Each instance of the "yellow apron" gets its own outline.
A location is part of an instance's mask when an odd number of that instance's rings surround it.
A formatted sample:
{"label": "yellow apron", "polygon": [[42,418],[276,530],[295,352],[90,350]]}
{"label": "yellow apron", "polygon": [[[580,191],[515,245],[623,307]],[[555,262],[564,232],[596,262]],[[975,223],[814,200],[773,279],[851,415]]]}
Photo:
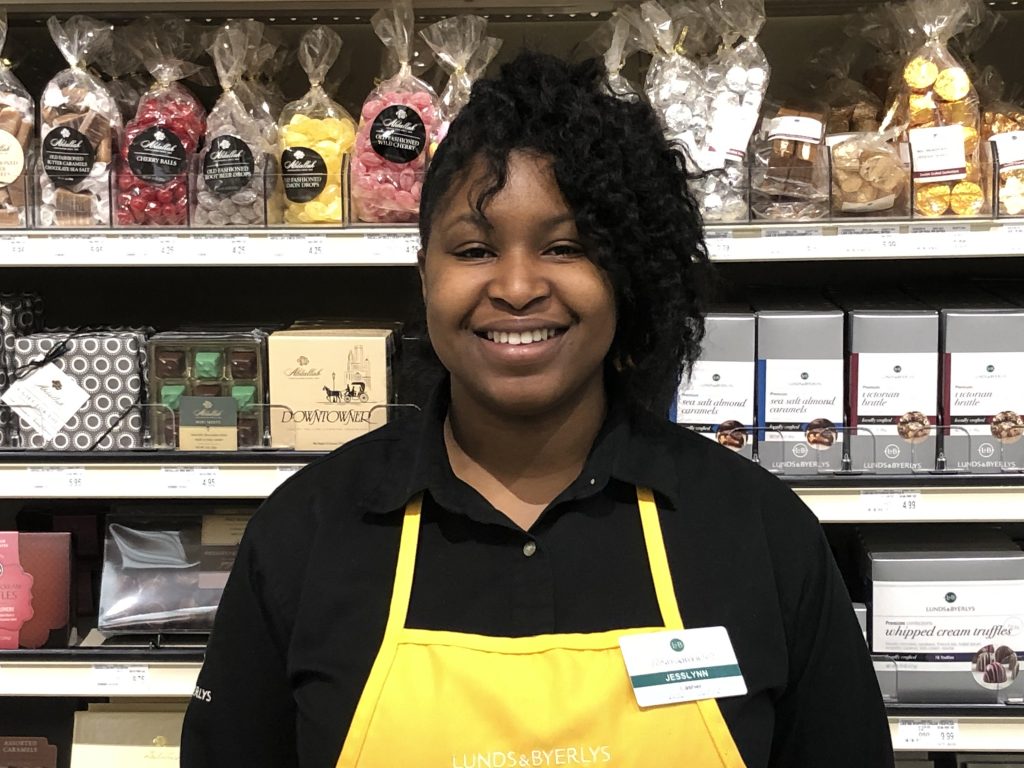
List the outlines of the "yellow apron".
{"label": "yellow apron", "polygon": [[664,626],[591,633],[509,638],[407,628],[405,624],[413,580],[422,500],[418,496],[406,507],[390,613],[381,647],[357,707],[336,768],[528,768],[554,766],[613,766],[617,768],[662,768],[672,766],[744,768],[743,761],[715,700],[674,704],[641,710],[636,702],[618,643],[622,635],[684,628],[675,596],[653,493],[646,489],[636,490],[648,556]]}

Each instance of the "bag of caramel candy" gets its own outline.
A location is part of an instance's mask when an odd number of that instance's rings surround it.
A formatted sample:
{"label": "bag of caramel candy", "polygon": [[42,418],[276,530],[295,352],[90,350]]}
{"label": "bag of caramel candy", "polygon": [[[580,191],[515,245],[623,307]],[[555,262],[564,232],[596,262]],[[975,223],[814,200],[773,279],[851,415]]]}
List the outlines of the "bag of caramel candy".
{"label": "bag of caramel candy", "polygon": [[997,170],[997,182],[999,211],[1000,215],[1017,216],[1024,214],[1024,107],[1018,93],[1008,97],[1005,94],[1005,83],[994,68],[986,67],[979,73],[979,93],[982,97],[983,109],[981,138],[985,142],[992,142],[995,146],[994,166]]}
{"label": "bag of caramel candy", "polygon": [[896,147],[892,142],[893,133],[868,132],[848,134],[837,136],[840,140],[831,144],[832,162],[832,210],[834,215],[845,217],[856,216],[906,216],[909,212],[910,171],[905,166]]}
{"label": "bag of caramel candy", "polygon": [[[31,96],[20,81],[12,72],[7,62],[0,56],[0,228],[26,226],[27,188],[25,172],[34,125],[35,106]],[[0,54],[2,53],[8,30],[6,13],[0,8]]]}
{"label": "bag of caramel candy", "polygon": [[928,40],[910,55],[903,68],[901,87],[887,114],[887,120],[883,127],[896,126],[904,130],[911,147],[913,170],[914,213],[926,217],[953,216],[975,216],[985,213],[988,207],[985,166],[988,159],[980,140],[981,120],[978,94],[965,67],[949,52],[948,41],[962,26],[967,8],[960,0],[910,0],[908,6],[918,27]]}
{"label": "bag of caramel candy", "polygon": [[73,16],[63,23],[51,16],[47,25],[54,42],[69,66],[52,78],[45,88],[40,103],[41,171],[39,175],[40,193],[38,221],[39,226],[83,227],[106,226],[110,224],[110,170],[122,135],[122,118],[115,99],[102,81],[86,69],[113,43],[113,26],[84,16]]}

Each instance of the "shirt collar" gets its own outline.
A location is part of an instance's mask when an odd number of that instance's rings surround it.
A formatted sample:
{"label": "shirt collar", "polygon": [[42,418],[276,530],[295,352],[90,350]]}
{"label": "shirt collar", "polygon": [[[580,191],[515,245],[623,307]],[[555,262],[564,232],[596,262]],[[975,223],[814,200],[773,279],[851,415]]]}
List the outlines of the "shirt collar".
{"label": "shirt collar", "polygon": [[[679,479],[674,457],[665,438],[665,431],[674,428],[667,419],[660,420],[651,415],[633,415],[627,406],[624,393],[615,380],[608,381],[608,412],[579,478],[560,498],[582,496],[602,491],[612,479],[633,486],[653,488],[672,508],[679,508],[680,499]],[[458,506],[461,495],[457,489],[464,486],[451,469],[444,440],[444,424],[450,403],[450,382],[446,376],[434,389],[423,410],[409,426],[387,466],[376,490],[364,499],[362,506],[368,512],[382,514],[401,509],[415,496],[427,490],[442,507]]]}

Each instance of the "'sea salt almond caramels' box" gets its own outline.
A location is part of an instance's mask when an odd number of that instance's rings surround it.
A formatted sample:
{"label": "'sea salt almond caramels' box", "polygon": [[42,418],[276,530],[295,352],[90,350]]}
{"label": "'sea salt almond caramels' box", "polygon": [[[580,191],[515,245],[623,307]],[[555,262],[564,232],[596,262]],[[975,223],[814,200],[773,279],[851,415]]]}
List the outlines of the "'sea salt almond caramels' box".
{"label": "'sea salt almond caramels' box", "polygon": [[293,447],[298,450],[329,451],[387,422],[387,405],[392,400],[391,359],[394,346],[393,333],[390,329],[322,328],[284,330],[270,335],[269,344],[271,438],[274,447]]}

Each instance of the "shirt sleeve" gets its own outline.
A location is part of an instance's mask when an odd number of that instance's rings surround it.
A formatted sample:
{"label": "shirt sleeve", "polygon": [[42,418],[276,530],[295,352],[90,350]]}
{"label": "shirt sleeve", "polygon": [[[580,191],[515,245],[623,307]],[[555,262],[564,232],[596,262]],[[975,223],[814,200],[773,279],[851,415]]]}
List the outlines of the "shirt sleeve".
{"label": "shirt sleeve", "polygon": [[219,606],[202,669],[185,717],[181,745],[180,768],[220,768],[231,765],[243,765],[249,768],[292,768],[297,765],[295,706],[286,674],[286,642],[275,632],[261,597],[261,580],[251,537],[248,530],[243,539]]}
{"label": "shirt sleeve", "polygon": [[791,514],[772,516],[796,525],[776,526],[768,534],[777,539],[773,546],[776,576],[787,635],[789,666],[787,687],[776,702],[776,717],[770,766],[829,766],[833,768],[891,768],[894,764],[891,737],[877,678],[848,594],[823,531],[809,509],[788,489],[779,484],[773,495],[784,494],[788,499],[778,499]]}

